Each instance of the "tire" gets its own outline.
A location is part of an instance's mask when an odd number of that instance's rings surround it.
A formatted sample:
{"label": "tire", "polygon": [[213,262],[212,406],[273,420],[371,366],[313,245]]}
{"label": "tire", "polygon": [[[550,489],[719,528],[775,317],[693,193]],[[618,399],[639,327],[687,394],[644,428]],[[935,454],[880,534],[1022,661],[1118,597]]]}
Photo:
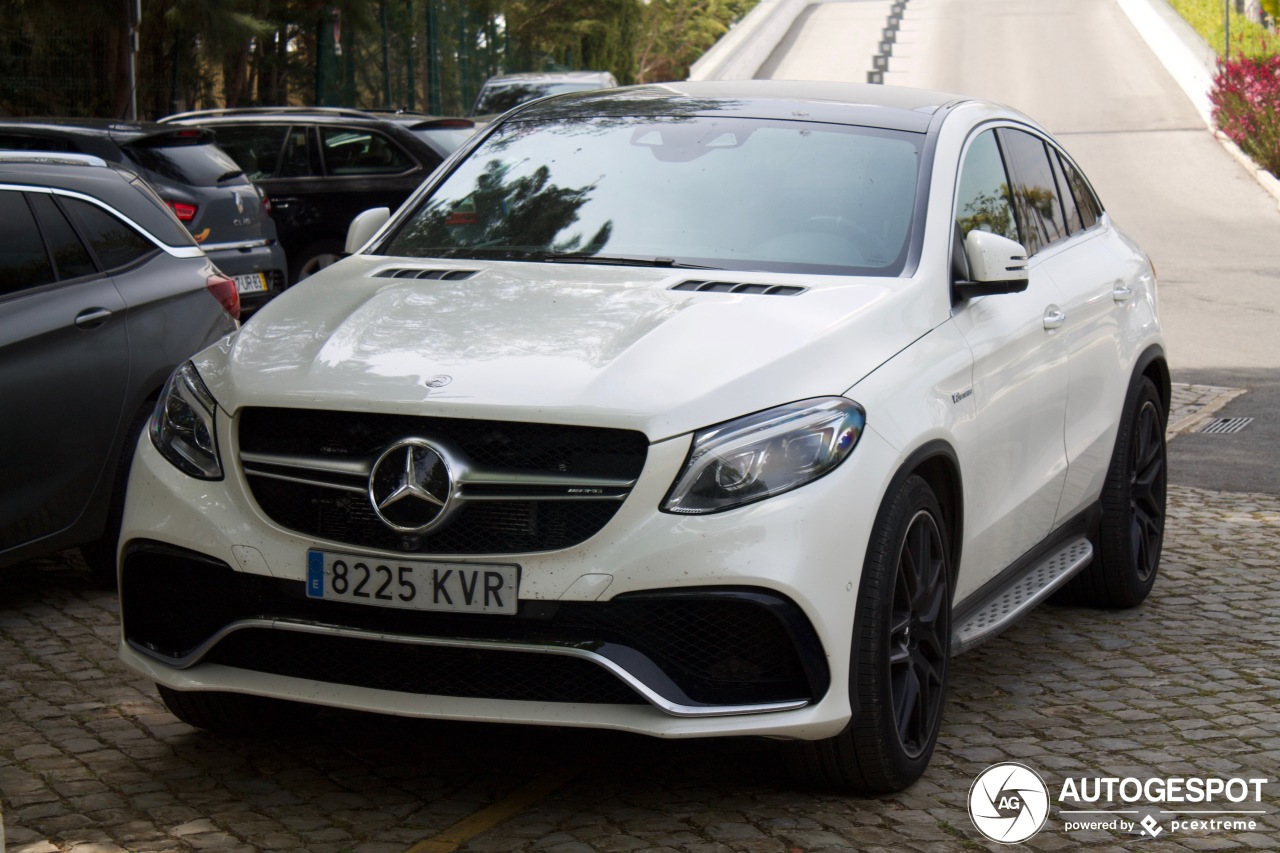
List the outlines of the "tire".
{"label": "tire", "polygon": [[177,691],[161,685],[156,686],[163,703],[176,718],[194,727],[216,733],[237,736],[265,736],[278,733],[289,727],[296,727],[308,720],[310,709],[306,706],[281,700],[249,695],[211,691]]}
{"label": "tire", "polygon": [[343,245],[336,241],[325,241],[308,246],[299,253],[297,259],[290,262],[290,286],[310,276],[341,259],[343,255]]}
{"label": "tire", "polygon": [[799,744],[801,771],[809,782],[865,794],[900,792],[918,779],[928,766],[938,738],[945,704],[951,633],[952,566],[944,516],[934,493],[922,478],[912,475],[890,496],[877,517],[862,574],[855,621],[850,678],[852,721],[838,735],[821,741]]}
{"label": "tire", "polygon": [[1055,602],[1116,609],[1136,606],[1146,599],[1155,582],[1161,555],[1166,512],[1167,475],[1166,416],[1159,392],[1150,378],[1142,376],[1132,390],[1122,418],[1101,499],[1102,517],[1097,538],[1095,559],[1068,584]]}
{"label": "tire", "polygon": [[118,550],[126,493],[131,465],[138,441],[152,413],[154,403],[150,402],[138,411],[129,425],[116,467],[108,511],[102,534],[98,539],[81,545],[80,552],[89,568],[94,584],[105,589],[116,588],[118,581],[117,562]]}

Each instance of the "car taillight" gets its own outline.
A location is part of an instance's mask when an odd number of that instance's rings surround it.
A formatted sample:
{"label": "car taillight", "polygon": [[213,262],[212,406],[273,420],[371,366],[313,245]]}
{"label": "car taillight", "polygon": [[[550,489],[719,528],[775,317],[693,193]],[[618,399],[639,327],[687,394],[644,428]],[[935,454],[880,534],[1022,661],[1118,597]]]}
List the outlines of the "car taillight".
{"label": "car taillight", "polygon": [[238,320],[241,312],[240,300],[236,283],[231,279],[224,276],[215,274],[208,277],[206,285],[209,291],[219,302],[232,318]]}
{"label": "car taillight", "polygon": [[262,197],[262,201],[265,213],[269,216],[273,213],[272,206],[270,200],[268,196],[264,194]]}
{"label": "car taillight", "polygon": [[170,200],[166,200],[166,204],[171,208],[180,221],[185,222],[190,222],[195,218],[198,208],[197,206]]}

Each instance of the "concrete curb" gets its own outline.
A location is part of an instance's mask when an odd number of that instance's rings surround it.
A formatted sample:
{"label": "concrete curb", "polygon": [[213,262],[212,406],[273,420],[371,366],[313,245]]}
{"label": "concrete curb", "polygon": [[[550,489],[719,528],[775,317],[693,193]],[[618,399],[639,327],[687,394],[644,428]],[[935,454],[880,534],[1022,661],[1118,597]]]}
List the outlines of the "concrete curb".
{"label": "concrete curb", "polygon": [[787,33],[797,17],[809,4],[810,0],[761,0],[748,15],[735,25],[692,65],[688,79],[694,81],[752,79]]}
{"label": "concrete curb", "polygon": [[1214,126],[1209,94],[1216,71],[1217,53],[1163,0],[1116,0],[1117,4],[1130,20],[1165,68],[1187,95],[1210,130],[1223,146],[1280,205],[1280,180],[1257,164]]}

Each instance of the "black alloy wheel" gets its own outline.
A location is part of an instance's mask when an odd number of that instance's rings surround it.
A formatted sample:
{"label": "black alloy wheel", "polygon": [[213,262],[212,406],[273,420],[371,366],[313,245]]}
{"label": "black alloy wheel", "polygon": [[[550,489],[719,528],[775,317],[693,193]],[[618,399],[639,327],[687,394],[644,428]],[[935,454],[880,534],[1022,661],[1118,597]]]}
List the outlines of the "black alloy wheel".
{"label": "black alloy wheel", "polygon": [[889,661],[892,705],[900,743],[907,756],[914,759],[931,749],[944,702],[947,659],[949,655],[950,618],[950,586],[947,561],[937,520],[929,511],[921,509],[911,521],[899,555],[891,621]]}
{"label": "black alloy wheel", "polygon": [[1150,377],[1138,377],[1131,391],[1119,427],[1116,443],[1100,501],[1102,513],[1093,561],[1054,596],[1055,603],[1111,608],[1130,608],[1143,602],[1155,584],[1161,555],[1166,515],[1167,475],[1166,417],[1162,399]]}
{"label": "black alloy wheel", "polygon": [[1157,570],[1161,554],[1166,506],[1167,476],[1164,422],[1157,403],[1149,399],[1143,401],[1134,425],[1133,446],[1129,461],[1129,546],[1138,579],[1144,583],[1153,578]]}
{"label": "black alloy wheel", "polygon": [[810,783],[870,795],[904,790],[925,772],[937,742],[945,705],[950,652],[953,569],[944,514],[932,489],[921,477],[912,475],[890,492],[878,514],[862,568],[852,640],[849,692],[853,718],[840,733],[822,740],[799,744],[796,755],[799,773]]}

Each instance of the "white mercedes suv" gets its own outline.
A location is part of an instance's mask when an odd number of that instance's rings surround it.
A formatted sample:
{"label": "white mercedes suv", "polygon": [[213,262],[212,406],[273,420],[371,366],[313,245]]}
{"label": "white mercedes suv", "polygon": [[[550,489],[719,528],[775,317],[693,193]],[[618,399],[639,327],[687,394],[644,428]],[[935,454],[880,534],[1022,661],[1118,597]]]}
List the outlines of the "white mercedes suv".
{"label": "white mercedes suv", "polygon": [[157,683],[168,708],[194,726],[222,730],[260,729],[301,703],[409,716],[619,729],[670,738],[756,734],[794,740],[799,763],[822,781],[860,792],[901,790],[925,772],[943,717],[949,657],[990,637],[1050,595],[1103,607],[1133,607],[1146,597],[1158,571],[1165,513],[1165,439],[1169,384],[1152,264],[1109,218],[1080,168],[1040,126],[1010,108],[940,93],[875,86],[755,81],[667,84],[552,97],[506,113],[445,163],[395,215],[372,210],[352,224],[348,258],[290,290],[172,376],[134,461],[121,540],[122,660]]}

